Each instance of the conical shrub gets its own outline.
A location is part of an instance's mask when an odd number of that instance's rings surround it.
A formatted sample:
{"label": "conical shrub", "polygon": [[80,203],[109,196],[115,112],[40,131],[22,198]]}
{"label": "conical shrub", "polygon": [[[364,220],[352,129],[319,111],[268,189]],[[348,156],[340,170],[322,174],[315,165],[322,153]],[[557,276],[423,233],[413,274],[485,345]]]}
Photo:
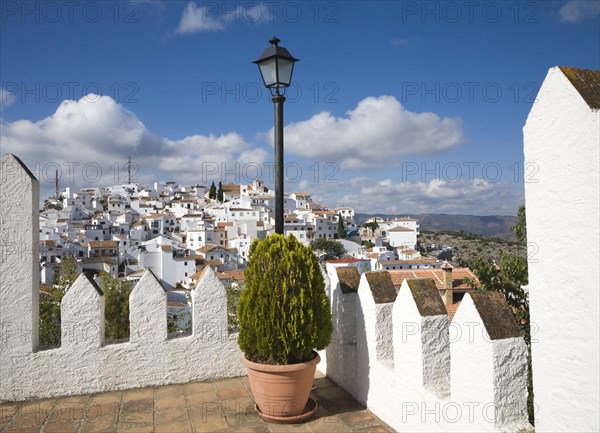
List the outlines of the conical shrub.
{"label": "conical shrub", "polygon": [[246,286],[240,297],[237,311],[240,329],[237,343],[250,361],[277,364],[289,364],[308,361],[314,357],[313,350],[322,350],[329,344],[332,332],[332,323],[330,305],[325,292],[325,285],[318,261],[311,248],[303,245],[292,235],[286,237],[275,233],[262,240],[255,240],[250,247],[249,256],[249,264],[245,272]]}

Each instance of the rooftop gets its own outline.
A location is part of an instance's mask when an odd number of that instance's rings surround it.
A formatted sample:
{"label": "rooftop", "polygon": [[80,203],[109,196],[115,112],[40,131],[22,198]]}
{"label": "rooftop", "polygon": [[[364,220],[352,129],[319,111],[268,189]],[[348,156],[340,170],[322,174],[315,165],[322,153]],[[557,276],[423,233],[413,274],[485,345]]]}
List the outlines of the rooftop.
{"label": "rooftop", "polygon": [[300,425],[284,425],[267,423],[260,418],[254,409],[253,397],[246,377],[154,387],[71,397],[66,397],[16,403],[4,403],[0,405],[0,432],[7,432],[130,432],[175,432],[179,433],[224,432],[263,432],[267,433],[284,432],[393,432],[390,428],[329,379],[317,372],[311,396],[320,404],[313,418]]}
{"label": "rooftop", "polygon": [[[388,271],[392,279],[394,286],[400,286],[405,279],[424,278],[429,278],[433,279],[438,289],[442,291],[445,290],[444,279],[443,274],[444,270],[440,268],[434,268],[430,269],[418,269],[392,270]],[[478,280],[474,273],[468,268],[452,268],[453,290],[460,291],[464,291],[471,290],[471,287],[466,280],[471,280],[477,285]]]}

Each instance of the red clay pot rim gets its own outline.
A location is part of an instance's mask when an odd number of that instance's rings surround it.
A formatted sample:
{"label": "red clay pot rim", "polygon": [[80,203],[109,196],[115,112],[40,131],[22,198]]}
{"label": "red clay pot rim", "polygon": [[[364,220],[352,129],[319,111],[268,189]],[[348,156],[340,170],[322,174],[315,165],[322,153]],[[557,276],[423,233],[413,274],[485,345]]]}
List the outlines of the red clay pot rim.
{"label": "red clay pot rim", "polygon": [[274,372],[303,370],[310,366],[315,365],[319,363],[321,359],[318,353],[314,350],[315,357],[311,360],[304,362],[292,364],[266,364],[258,363],[248,360],[245,356],[245,354],[242,354],[242,361],[243,365],[254,370],[268,372]]}

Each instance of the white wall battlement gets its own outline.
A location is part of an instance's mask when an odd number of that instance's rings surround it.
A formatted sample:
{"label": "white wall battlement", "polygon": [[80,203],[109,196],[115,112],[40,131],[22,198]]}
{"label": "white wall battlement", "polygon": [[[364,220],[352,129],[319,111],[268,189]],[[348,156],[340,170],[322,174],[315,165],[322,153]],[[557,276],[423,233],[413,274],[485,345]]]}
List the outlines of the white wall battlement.
{"label": "white wall battlement", "polygon": [[[531,344],[535,401],[538,406],[536,428],[538,432],[574,431],[600,431],[600,418],[597,413],[600,402],[600,292],[597,285],[600,272],[600,171],[597,166],[600,158],[600,72],[566,67],[554,67],[549,70],[537,96],[523,129],[525,166],[535,168],[536,173],[525,185],[527,213],[527,236],[530,249],[529,272],[530,309],[531,322],[537,325],[536,339]],[[557,227],[565,227],[567,222],[568,235],[557,241]]]}
{"label": "white wall battlement", "polygon": [[206,269],[192,295],[193,330],[190,336],[172,339],[167,336],[167,301],[166,292],[151,272],[147,271],[130,295],[130,340],[124,343],[104,344],[104,297],[101,289],[84,275],[79,277],[64,296],[61,307],[61,348],[37,351],[38,332],[39,260],[35,252],[38,241],[39,184],[18,159],[8,154],[1,162],[0,218],[2,231],[0,273],[0,401],[13,401],[89,393],[243,375],[245,371],[240,361],[241,354],[236,341],[237,335],[227,332],[227,305],[225,289],[210,268]]}
{"label": "white wall battlement", "polygon": [[[388,271],[363,273],[356,292],[347,289],[349,282],[357,280],[347,276],[350,271],[341,269],[330,274],[330,295],[334,321],[334,338],[329,347],[320,354],[324,360],[318,367],[392,427],[400,431],[516,431],[530,428],[527,412],[527,349],[513,314],[501,294],[495,292],[466,294],[451,324],[433,279],[405,280],[396,296]],[[352,314],[356,323],[355,329],[346,326]],[[354,329],[356,336],[348,335]]]}

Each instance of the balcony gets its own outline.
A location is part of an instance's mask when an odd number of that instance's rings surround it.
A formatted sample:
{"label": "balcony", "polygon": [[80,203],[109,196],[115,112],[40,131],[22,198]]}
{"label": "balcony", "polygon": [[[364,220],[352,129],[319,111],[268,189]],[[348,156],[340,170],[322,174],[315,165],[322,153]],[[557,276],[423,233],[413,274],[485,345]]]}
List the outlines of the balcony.
{"label": "balcony", "polygon": [[318,377],[312,394],[321,406],[315,418],[299,426],[266,425],[256,417],[241,363],[236,334],[227,330],[227,292],[210,267],[205,268],[191,294],[192,333],[186,337],[170,339],[167,332],[167,295],[153,273],[146,271],[129,297],[130,340],[107,345],[104,336],[104,292],[83,273],[71,286],[61,302],[61,347],[47,350],[38,350],[39,253],[34,253],[39,243],[39,183],[16,157],[7,154],[2,160],[4,177],[0,185],[3,258],[0,262],[0,402],[0,432],[137,431],[328,431],[389,431],[373,414],[397,431],[520,431],[529,429],[527,414],[527,349],[510,307],[499,292],[466,294],[451,322],[437,288],[431,279],[404,280],[400,288],[395,288],[388,271],[359,273],[357,267],[327,268],[328,293],[333,319],[333,341],[320,353],[322,360],[317,369],[327,375]]}

